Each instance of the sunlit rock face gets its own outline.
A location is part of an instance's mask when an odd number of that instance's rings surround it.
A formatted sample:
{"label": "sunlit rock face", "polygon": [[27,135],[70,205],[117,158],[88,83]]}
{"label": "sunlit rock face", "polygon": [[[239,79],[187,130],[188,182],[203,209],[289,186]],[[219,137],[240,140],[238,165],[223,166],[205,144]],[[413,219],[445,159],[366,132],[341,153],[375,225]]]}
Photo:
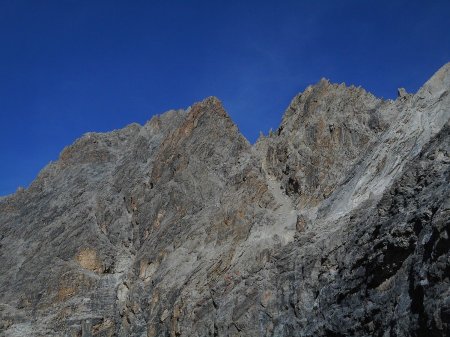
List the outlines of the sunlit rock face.
{"label": "sunlit rock face", "polygon": [[449,196],[450,164],[450,63],[441,68],[415,95],[401,89],[396,101],[378,99],[363,89],[322,80],[294,98],[285,113],[280,128],[252,145],[243,137],[216,97],[210,97],[186,110],[169,111],[142,125],[134,124],[106,134],[88,133],[61,152],[60,159],[44,168],[30,187],[0,200],[0,336],[360,336],[448,336],[450,332],[450,200]]}

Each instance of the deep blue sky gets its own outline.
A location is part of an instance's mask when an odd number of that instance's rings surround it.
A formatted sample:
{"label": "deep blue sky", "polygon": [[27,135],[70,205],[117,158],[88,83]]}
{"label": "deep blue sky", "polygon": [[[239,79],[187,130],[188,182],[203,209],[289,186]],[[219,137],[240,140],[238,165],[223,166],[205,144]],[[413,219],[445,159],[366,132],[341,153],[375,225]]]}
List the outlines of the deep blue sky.
{"label": "deep blue sky", "polygon": [[360,85],[378,96],[394,99],[397,86],[414,92],[441,66],[450,60],[450,1],[344,1],[187,1],[178,1],[14,0],[0,0],[0,196],[13,192],[20,186],[27,186],[48,162],[56,159],[63,148],[87,131],[106,131],[122,127],[132,122],[144,123],[153,115],[174,108],[183,108],[210,95],[218,96],[240,129],[251,142],[255,141],[260,130],[265,133],[279,124],[282,114],[293,96],[324,76],[336,82]]}

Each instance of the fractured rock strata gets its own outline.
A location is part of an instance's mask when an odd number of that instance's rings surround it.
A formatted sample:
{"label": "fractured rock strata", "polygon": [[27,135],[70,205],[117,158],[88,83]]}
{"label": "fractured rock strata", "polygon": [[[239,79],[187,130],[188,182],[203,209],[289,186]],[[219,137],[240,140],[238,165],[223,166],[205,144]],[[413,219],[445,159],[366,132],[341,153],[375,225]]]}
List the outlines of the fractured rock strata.
{"label": "fractured rock strata", "polygon": [[240,133],[217,99],[212,96],[186,110],[174,110],[153,118],[143,126],[136,124],[108,133],[89,133],[62,151],[60,158],[43,169],[30,187],[0,199],[0,336],[432,336],[450,335],[450,201],[449,197],[450,161],[450,63],[441,68],[415,95],[400,89],[396,101],[379,99],[359,87],[331,84],[325,79],[293,98],[277,131],[251,145]]}

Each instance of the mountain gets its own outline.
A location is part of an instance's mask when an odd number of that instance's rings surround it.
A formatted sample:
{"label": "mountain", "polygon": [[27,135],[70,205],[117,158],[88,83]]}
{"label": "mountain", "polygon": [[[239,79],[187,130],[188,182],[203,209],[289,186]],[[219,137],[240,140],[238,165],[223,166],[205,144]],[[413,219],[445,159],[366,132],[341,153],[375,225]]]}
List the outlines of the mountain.
{"label": "mountain", "polygon": [[195,337],[218,336],[448,336],[450,332],[450,121],[450,62],[442,67],[415,95],[400,89],[397,100],[381,100],[359,87],[333,84],[323,79],[294,98],[287,109],[279,129],[251,145],[240,133],[216,97],[210,97],[185,110],[172,110],[153,118],[143,126],[135,124],[107,133],[88,133],[62,151],[58,160],[46,166],[30,186],[0,200],[0,336],[190,336]]}

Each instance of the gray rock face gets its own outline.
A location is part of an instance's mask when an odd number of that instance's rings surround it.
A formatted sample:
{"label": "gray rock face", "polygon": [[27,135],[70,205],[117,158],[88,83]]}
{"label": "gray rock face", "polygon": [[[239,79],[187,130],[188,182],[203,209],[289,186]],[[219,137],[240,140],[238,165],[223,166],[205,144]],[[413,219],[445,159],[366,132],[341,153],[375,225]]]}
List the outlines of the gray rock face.
{"label": "gray rock face", "polygon": [[448,336],[450,332],[450,157],[450,64],[445,65],[415,95],[400,91],[397,101],[383,101],[358,88],[321,81],[293,99],[278,130],[252,146],[246,141],[216,98],[208,98],[185,111],[169,111],[141,126],[136,124],[105,134],[89,133],[62,151],[59,160],[46,166],[29,188],[0,199],[0,336],[398,336]]}

